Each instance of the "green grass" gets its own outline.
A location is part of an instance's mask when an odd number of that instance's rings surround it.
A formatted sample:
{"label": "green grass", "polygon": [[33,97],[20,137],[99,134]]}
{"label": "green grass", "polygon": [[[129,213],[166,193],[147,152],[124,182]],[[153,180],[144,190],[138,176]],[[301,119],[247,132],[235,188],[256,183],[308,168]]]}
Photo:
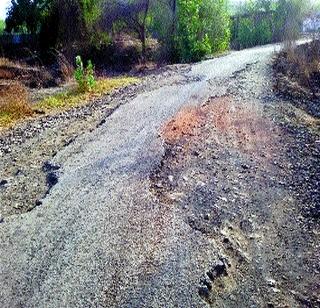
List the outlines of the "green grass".
{"label": "green grass", "polygon": [[0,127],[5,127],[10,125],[14,120],[14,119],[13,115],[9,112],[0,112]]}
{"label": "green grass", "polygon": [[98,79],[94,88],[89,92],[81,92],[76,89],[69,90],[65,92],[50,96],[46,98],[35,104],[34,109],[47,112],[52,111],[64,109],[69,109],[76,106],[85,104],[96,98],[98,98],[111,92],[116,89],[138,82],[138,78],[128,77],[119,77],[121,78],[103,79]]}

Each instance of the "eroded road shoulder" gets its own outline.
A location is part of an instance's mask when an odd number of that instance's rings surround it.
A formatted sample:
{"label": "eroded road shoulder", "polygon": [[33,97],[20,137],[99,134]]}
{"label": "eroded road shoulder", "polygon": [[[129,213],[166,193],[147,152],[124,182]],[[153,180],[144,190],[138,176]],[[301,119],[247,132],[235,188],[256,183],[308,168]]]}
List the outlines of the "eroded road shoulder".
{"label": "eroded road shoulder", "polygon": [[[254,306],[259,307],[315,307],[320,304],[319,293],[319,252],[317,214],[305,215],[309,207],[314,211],[319,200],[317,181],[305,188],[299,180],[299,174],[314,173],[318,171],[317,164],[310,166],[309,160],[318,158],[317,135],[307,134],[311,143],[305,145],[310,149],[307,153],[299,151],[299,137],[272,119],[276,111],[271,112],[260,102],[229,96],[208,99],[202,106],[184,108],[162,128],[162,136],[166,145],[166,153],[160,165],[152,175],[152,190],[162,203],[180,207],[186,223],[201,236],[206,237],[216,244],[221,260],[212,260],[212,264],[199,280],[198,292],[204,301],[214,307]],[[293,164],[299,164],[299,170]]]}

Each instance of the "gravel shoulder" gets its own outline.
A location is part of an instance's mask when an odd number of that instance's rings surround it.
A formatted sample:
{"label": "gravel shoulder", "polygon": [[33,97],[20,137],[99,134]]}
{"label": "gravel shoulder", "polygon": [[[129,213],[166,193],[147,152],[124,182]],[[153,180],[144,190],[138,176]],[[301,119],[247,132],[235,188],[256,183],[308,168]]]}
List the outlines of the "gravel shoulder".
{"label": "gravel shoulder", "polygon": [[[0,256],[0,307],[271,307],[315,307],[319,305],[319,175],[319,120],[271,92],[273,82],[269,65],[275,46],[266,46],[232,53],[226,56],[189,66],[176,66],[147,77],[143,83],[88,106],[57,116],[23,124],[15,130],[1,136],[1,168],[6,171],[2,177],[7,181],[0,189],[4,222],[0,224],[0,236],[3,251]],[[34,157],[34,167],[29,161]]]}

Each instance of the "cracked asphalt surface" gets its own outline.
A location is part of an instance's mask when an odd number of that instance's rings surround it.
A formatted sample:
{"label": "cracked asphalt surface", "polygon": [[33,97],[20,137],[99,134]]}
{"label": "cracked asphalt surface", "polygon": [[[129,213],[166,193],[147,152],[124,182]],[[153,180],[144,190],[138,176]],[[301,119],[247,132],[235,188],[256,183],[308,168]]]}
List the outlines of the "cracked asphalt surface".
{"label": "cracked asphalt surface", "polygon": [[[238,303],[221,299],[217,302],[203,300],[199,293],[199,282],[204,273],[216,262],[222,258],[221,250],[215,241],[186,222],[183,208],[161,201],[153,191],[150,175],[160,163],[165,153],[165,146],[159,134],[164,124],[168,121],[184,106],[190,105],[195,106],[206,102],[211,97],[219,97],[230,93],[229,83],[237,80],[239,72],[244,72],[252,65],[266,66],[277,47],[271,45],[242,51],[192,65],[187,75],[192,77],[188,83],[175,83],[142,93],[116,110],[96,129],[81,136],[58,153],[52,160],[52,165],[62,166],[57,170],[58,182],[42,201],[42,205],[25,214],[8,216],[0,226],[1,253],[0,258],[0,307],[208,307],[236,307]],[[271,91],[271,84],[265,84],[265,80],[256,75],[250,81],[250,86],[236,91],[244,91],[259,101],[265,99],[258,93]],[[267,307],[268,302],[255,301],[248,293],[239,304],[249,304],[253,307]]]}

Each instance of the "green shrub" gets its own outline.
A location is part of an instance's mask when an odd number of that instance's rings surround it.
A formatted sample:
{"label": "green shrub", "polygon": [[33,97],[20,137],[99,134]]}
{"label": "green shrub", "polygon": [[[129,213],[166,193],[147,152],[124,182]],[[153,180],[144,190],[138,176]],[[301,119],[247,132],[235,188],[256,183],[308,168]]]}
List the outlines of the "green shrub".
{"label": "green shrub", "polygon": [[74,73],[75,80],[77,81],[79,90],[81,92],[91,92],[95,86],[96,85],[96,81],[94,75],[94,67],[91,60],[88,61],[86,68],[84,68],[83,62],[81,58],[81,56],[77,56],[76,59],[76,69]]}
{"label": "green shrub", "polygon": [[176,51],[178,56],[178,60],[184,62],[191,62],[200,60],[204,58],[204,56],[226,50],[229,46],[230,35],[229,26],[229,17],[226,8],[226,0],[178,0],[178,23],[177,34],[175,39],[176,47]]}

